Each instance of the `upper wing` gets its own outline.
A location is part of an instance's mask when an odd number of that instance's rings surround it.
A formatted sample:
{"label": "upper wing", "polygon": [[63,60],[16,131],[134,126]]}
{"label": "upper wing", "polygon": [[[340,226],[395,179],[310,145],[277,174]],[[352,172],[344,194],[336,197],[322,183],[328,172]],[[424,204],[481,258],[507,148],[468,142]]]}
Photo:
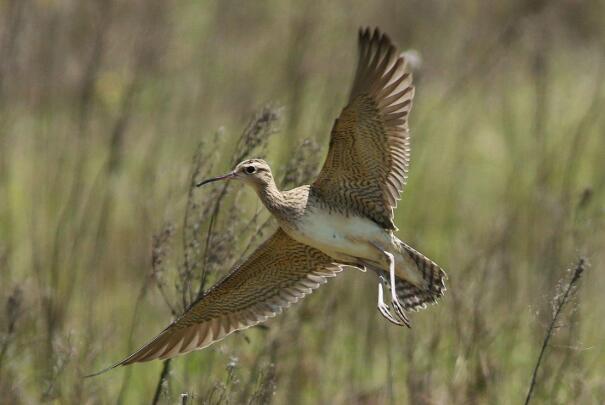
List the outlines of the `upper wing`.
{"label": "upper wing", "polygon": [[214,286],[201,298],[190,306],[186,312],[149,343],[122,361],[109,368],[156,359],[164,359],[208,346],[235,331],[247,328],[278,314],[284,309],[327,281],[326,277],[332,277],[341,270],[330,257],[320,251],[291,239],[286,233],[279,229],[274,235],[260,246],[247,260]]}
{"label": "upper wing", "polygon": [[320,174],[313,185],[315,189],[327,202],[337,205],[345,204],[388,229],[395,229],[393,222],[393,209],[405,184],[409,161],[409,134],[407,118],[411,109],[414,92],[411,75],[405,72],[405,62],[387,36],[376,29],[373,34],[367,29],[359,32],[359,60],[348,104],[333,125],[328,155]]}

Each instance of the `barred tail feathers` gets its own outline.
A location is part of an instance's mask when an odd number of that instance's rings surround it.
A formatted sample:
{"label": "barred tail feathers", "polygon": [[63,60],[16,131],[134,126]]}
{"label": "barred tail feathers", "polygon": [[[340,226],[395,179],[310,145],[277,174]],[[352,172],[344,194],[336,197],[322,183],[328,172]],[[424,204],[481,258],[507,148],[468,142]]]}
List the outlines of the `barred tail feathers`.
{"label": "barred tail feathers", "polygon": [[[445,281],[447,276],[443,269],[434,262],[422,254],[398,239],[397,240],[400,252],[404,257],[404,262],[406,266],[414,266],[414,269],[406,269],[406,272],[413,271],[419,275],[415,278],[421,281],[413,283],[404,278],[398,276],[395,282],[398,297],[405,310],[416,311],[427,308],[427,304],[434,304],[446,291]],[[384,272],[383,276],[388,280],[388,273]]]}

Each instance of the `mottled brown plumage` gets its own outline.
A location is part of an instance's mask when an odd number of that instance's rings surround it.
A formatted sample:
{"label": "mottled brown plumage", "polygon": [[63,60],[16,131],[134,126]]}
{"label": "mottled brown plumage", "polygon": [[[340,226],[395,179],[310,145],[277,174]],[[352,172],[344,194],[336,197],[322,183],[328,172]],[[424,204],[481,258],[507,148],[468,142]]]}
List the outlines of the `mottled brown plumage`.
{"label": "mottled brown plumage", "polygon": [[319,176],[313,185],[326,203],[335,208],[346,207],[368,217],[388,229],[395,229],[393,210],[406,181],[410,154],[408,119],[414,93],[411,74],[405,72],[405,61],[397,52],[387,36],[375,30],[372,36],[369,30],[362,30],[359,36],[359,60],[348,104],[334,124],[327,159]]}
{"label": "mottled brown plumage", "polygon": [[[361,30],[359,37],[359,60],[348,104],[333,126],[328,154],[322,170],[314,183],[283,192],[277,188],[268,163],[258,159],[247,160],[225,175],[201,182],[200,186],[213,181],[233,179],[243,181],[254,189],[265,206],[278,221],[279,229],[246,260],[190,306],[188,310],[147,345],[113,367],[160,358],[167,358],[205,347],[235,331],[247,328],[275,315],[319,286],[346,266],[372,269],[379,277],[378,308],[387,319],[399,325],[411,325],[404,311],[421,309],[434,302],[445,292],[445,273],[438,265],[401,241],[392,233],[395,228],[393,210],[405,183],[409,162],[409,134],[407,118],[411,108],[414,91],[409,74],[405,72],[405,63],[387,36],[377,31]],[[384,303],[384,286],[391,294],[390,306]]]}
{"label": "mottled brown plumage", "polygon": [[278,314],[283,310],[326,282],[326,278],[333,277],[340,269],[331,258],[317,250],[294,241],[278,228],[276,233],[258,248],[247,260],[214,286],[183,315],[147,345],[120,363],[127,364],[159,358],[163,359],[205,347],[235,331],[252,326]]}

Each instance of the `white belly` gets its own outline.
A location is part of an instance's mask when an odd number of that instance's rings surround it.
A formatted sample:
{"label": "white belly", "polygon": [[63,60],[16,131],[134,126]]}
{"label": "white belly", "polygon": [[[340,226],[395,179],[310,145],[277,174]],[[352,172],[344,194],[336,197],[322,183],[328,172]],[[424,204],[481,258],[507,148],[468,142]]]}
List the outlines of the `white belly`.
{"label": "white belly", "polygon": [[369,219],[355,216],[346,216],[334,213],[329,214],[323,211],[318,210],[309,212],[297,225],[296,229],[284,229],[293,239],[311,246],[335,258],[349,256],[377,261],[382,260],[379,252],[372,244],[384,247],[391,245],[391,234]]}

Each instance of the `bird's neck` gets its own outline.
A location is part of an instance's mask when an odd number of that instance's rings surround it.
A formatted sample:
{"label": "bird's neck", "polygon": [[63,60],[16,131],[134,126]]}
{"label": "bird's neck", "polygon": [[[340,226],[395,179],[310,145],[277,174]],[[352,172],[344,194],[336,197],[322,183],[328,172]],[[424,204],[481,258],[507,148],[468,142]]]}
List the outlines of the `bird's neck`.
{"label": "bird's neck", "polygon": [[258,195],[265,207],[275,216],[279,219],[282,219],[287,214],[288,206],[284,195],[277,187],[274,181],[272,179],[269,183],[259,185],[255,188]]}

